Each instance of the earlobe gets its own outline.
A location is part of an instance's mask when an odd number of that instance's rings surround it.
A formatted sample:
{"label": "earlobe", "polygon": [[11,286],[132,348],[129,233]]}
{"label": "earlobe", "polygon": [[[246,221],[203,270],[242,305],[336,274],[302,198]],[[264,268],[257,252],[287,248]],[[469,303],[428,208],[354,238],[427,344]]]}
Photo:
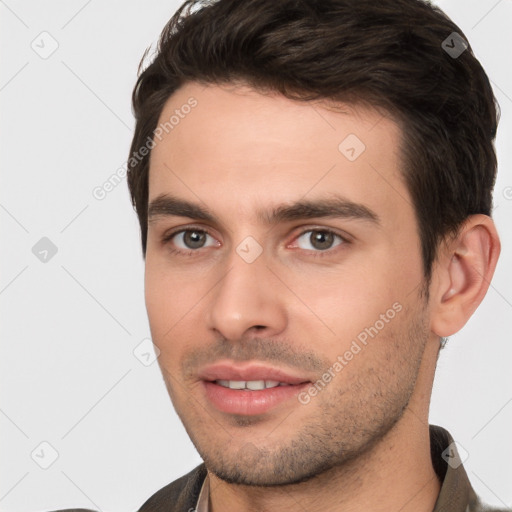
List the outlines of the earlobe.
{"label": "earlobe", "polygon": [[468,219],[455,238],[445,245],[439,248],[440,253],[434,269],[437,284],[435,292],[431,297],[431,330],[439,336],[444,337],[451,336],[462,328],[482,301],[487,291],[495,269],[500,250],[500,242],[494,223],[490,217],[483,215],[473,215]]}

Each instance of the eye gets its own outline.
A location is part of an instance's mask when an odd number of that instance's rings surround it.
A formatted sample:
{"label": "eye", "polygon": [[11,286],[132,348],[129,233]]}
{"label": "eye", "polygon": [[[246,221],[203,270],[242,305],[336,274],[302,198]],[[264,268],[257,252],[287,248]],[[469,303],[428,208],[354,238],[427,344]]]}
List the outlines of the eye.
{"label": "eye", "polygon": [[218,245],[217,241],[207,232],[201,229],[185,229],[170,234],[165,238],[164,242],[171,242],[176,247],[178,251],[187,252],[207,247]]}
{"label": "eye", "polygon": [[312,229],[305,231],[296,239],[297,241],[297,245],[302,249],[317,251],[325,251],[342,244],[347,241],[343,237],[330,230],[322,229],[310,230]]}

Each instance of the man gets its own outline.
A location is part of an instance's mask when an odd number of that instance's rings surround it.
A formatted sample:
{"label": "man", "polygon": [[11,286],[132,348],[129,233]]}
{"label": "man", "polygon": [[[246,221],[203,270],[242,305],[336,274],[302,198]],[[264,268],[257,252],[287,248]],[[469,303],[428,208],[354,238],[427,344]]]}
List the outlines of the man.
{"label": "man", "polygon": [[437,359],[445,339],[462,328],[483,299],[496,266],[501,244],[490,216],[496,165],[493,143],[498,119],[490,83],[460,29],[438,9],[420,0],[243,0],[221,0],[203,5],[189,0],[173,17],[162,34],[157,53],[139,78],[132,97],[137,124],[130,152],[129,190],[140,221],[146,268],[146,301],[153,341],[160,351],[159,364],[174,407],[205,464],[151,496],[139,511],[333,511],[472,512],[487,510],[473,491],[449,432],[428,424],[429,403]]}

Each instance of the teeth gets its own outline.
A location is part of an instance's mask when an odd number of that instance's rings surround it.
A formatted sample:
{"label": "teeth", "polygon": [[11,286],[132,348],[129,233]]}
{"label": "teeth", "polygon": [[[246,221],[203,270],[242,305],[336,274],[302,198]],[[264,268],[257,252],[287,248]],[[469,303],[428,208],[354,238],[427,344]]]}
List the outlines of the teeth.
{"label": "teeth", "polygon": [[220,380],[214,381],[219,385],[232,389],[239,390],[244,389],[253,390],[262,390],[267,388],[271,388],[279,386],[288,386],[289,384],[285,383],[281,383],[277,381],[268,380],[266,381],[262,380],[250,381],[238,381]]}
{"label": "teeth", "polygon": [[254,390],[260,390],[265,389],[266,385],[265,381],[260,381],[247,381],[245,386],[247,389]]}
{"label": "teeth", "polygon": [[228,381],[228,384],[231,389],[243,389],[247,386],[246,385],[245,381]]}

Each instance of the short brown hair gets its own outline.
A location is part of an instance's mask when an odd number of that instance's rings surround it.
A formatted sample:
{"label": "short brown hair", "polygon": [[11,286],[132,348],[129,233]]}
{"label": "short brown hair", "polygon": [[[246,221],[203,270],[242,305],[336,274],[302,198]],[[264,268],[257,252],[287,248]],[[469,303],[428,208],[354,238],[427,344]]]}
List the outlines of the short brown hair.
{"label": "short brown hair", "polygon": [[[130,152],[130,158],[152,137],[165,103],[180,86],[191,81],[208,84],[242,83],[260,91],[278,92],[288,98],[303,101],[323,99],[368,104],[387,112],[400,123],[403,132],[402,173],[413,201],[418,223],[425,276],[429,279],[438,244],[447,235],[455,232],[470,214],[490,215],[497,163],[493,144],[498,122],[497,105],[488,78],[460,29],[439,9],[422,0],[222,0],[213,1],[187,0],[167,24],[161,34],[156,55],[138,78],[132,97],[136,126]],[[132,200],[140,221],[143,255],[146,251],[149,154],[142,159],[129,158],[128,182]],[[457,40],[462,53],[456,56],[446,51],[443,40],[452,48]]]}

